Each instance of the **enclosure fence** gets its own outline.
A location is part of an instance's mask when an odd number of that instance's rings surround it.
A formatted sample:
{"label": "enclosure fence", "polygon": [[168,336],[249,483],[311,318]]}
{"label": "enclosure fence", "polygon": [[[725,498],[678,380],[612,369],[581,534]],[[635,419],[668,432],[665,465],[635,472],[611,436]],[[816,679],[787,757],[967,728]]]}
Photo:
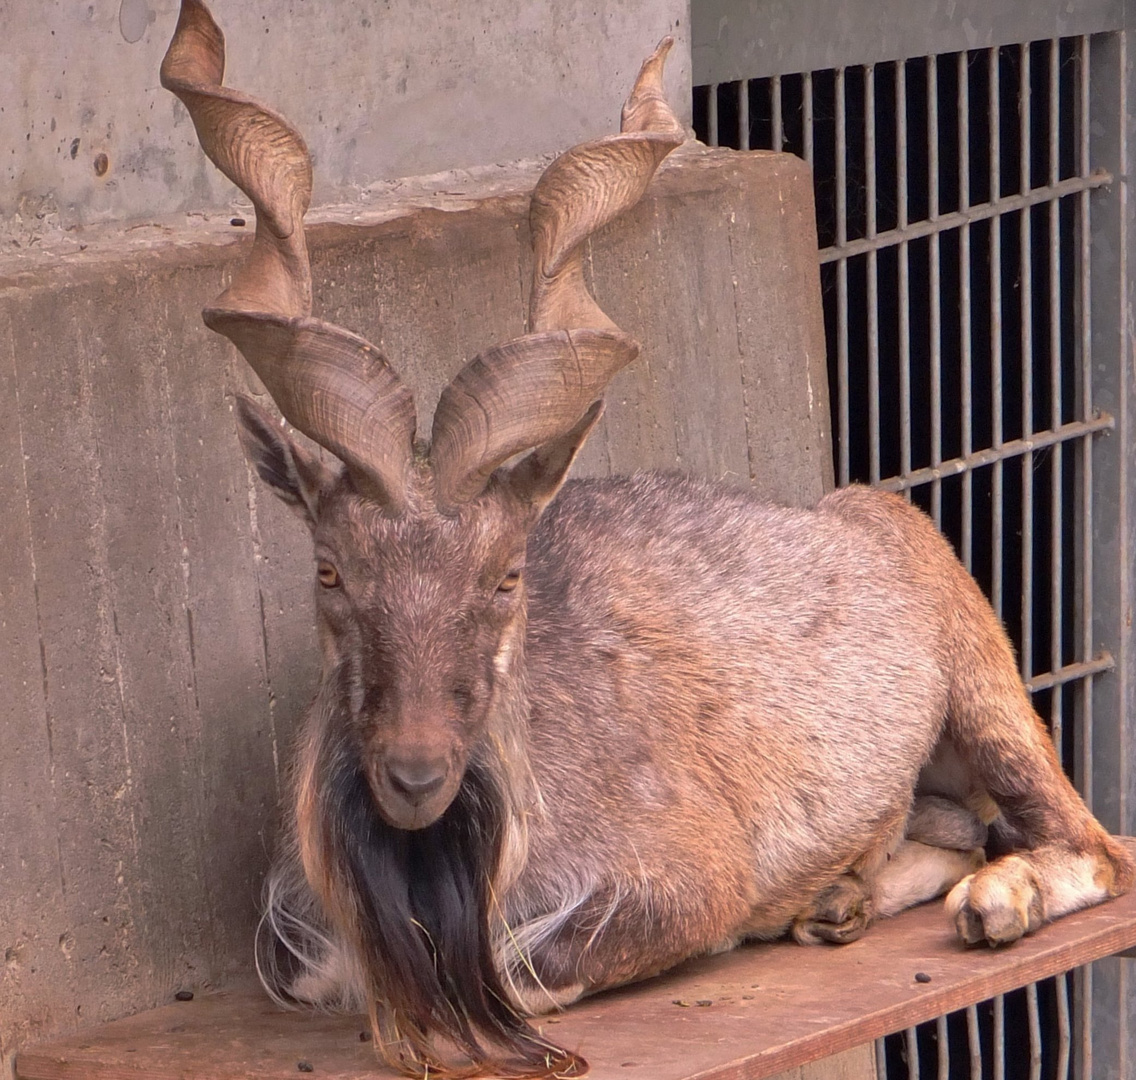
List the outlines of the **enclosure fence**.
{"label": "enclosure fence", "polygon": [[[777,39],[778,27],[747,24],[741,5],[720,1],[694,6],[695,129],[704,142],[744,149],[784,149],[804,157],[814,169],[837,483],[863,482],[901,493],[929,512],[988,595],[1017,647],[1022,674],[1070,776],[1106,825],[1122,831],[1127,822],[1128,591],[1128,385],[1123,352],[1127,329],[1126,194],[1128,42],[1120,15],[1091,12],[1090,32],[1004,42],[991,29],[984,47],[872,56],[870,44],[844,48],[859,62],[842,64],[839,43],[824,54],[830,65],[780,71],[794,58],[793,41],[762,49],[735,37],[747,33]],[[1127,1029],[1129,987],[1124,962],[1110,959],[877,1041],[878,1077],[1060,1078],[1136,1075]],[[781,20],[782,32],[823,37],[831,9],[809,1]],[[919,17],[934,24],[935,4],[875,13],[911,23],[908,44],[920,42]],[[1016,3],[992,3],[987,21],[1013,27]],[[1031,4],[1030,31],[1045,13]]]}

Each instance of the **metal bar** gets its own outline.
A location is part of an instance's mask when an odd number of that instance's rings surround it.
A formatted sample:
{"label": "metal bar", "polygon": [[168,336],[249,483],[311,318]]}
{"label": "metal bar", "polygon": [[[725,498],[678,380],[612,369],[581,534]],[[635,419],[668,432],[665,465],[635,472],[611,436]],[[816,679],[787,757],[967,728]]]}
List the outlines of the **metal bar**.
{"label": "metal bar", "polygon": [[[973,442],[971,307],[972,292],[970,226],[964,223],[961,227],[959,253],[960,305],[959,309],[960,361],[961,454],[964,458],[972,452]],[[958,207],[964,210],[970,203],[969,118],[969,57],[966,51],[958,53],[957,64],[958,182]],[[961,556],[966,569],[972,569],[973,521],[973,473],[968,471],[963,474],[961,537]]]}
{"label": "metal bar", "polygon": [[[846,487],[850,480],[848,340],[848,292],[847,259],[842,259],[837,267],[837,351],[839,448],[839,484]],[[839,67],[835,73],[837,238],[837,246],[847,243],[847,149],[845,95],[845,70]]]}
{"label": "metal bar", "polygon": [[982,1080],[983,1067],[976,1006],[972,1005],[966,1009],[966,1016],[971,1080]]}
{"label": "metal bar", "polygon": [[920,1065],[918,1051],[917,1028],[911,1027],[905,1030],[905,1046],[907,1058],[909,1080],[920,1080]]}
{"label": "metal bar", "polygon": [[812,167],[814,160],[814,105],[812,71],[808,71],[804,73],[803,88],[803,115],[804,137],[804,153],[806,162]]}
{"label": "metal bar", "polygon": [[1057,1003],[1058,1037],[1056,1072],[1055,1080],[1068,1080],[1070,1069],[1071,1034],[1068,995],[1068,982],[1066,974],[1056,976],[1055,985]]}
{"label": "metal bar", "polygon": [[[1091,438],[1081,441],[1082,528],[1081,656],[1091,655],[1094,641],[1094,529],[1093,525],[1094,451]],[[1087,192],[1080,195],[1081,213],[1080,287],[1081,291],[1081,378],[1082,415],[1087,415],[1093,407],[1091,293],[1091,200]],[[1080,970],[1074,981],[1078,1034],[1078,1063],[1084,1076],[1091,1076],[1093,1064],[1092,1015],[1093,980],[1091,965]],[[1081,753],[1080,792],[1091,812],[1094,800],[1093,756],[1094,752],[1094,680],[1089,676],[1082,684],[1082,712],[1079,739]],[[1091,159],[1090,122],[1091,44],[1087,36],[1080,41],[1079,130],[1079,172],[1083,175],[1089,171]],[[1127,77],[1123,73],[1119,81],[1119,160],[1126,169],[1127,95]],[[1120,341],[1127,341],[1126,278],[1127,244],[1120,244],[1121,280],[1118,284],[1120,299]],[[1127,223],[1127,184],[1121,184],[1118,193],[1120,222]],[[1126,35],[1119,34],[1119,72],[1127,72]]]}
{"label": "metal bar", "polygon": [[[1063,504],[1063,446],[1055,444],[1050,462],[1050,667],[1053,672],[1061,668],[1064,652],[1063,629],[1063,581],[1064,577],[1063,538],[1064,509]],[[1050,201],[1048,214],[1049,278],[1049,328],[1051,428],[1059,427],[1062,420],[1062,371],[1060,270],[1060,218],[1058,201]],[[1059,40],[1051,39],[1049,46],[1049,105],[1048,156],[1050,185],[1059,180]],[[1051,730],[1059,762],[1063,759],[1063,702],[1061,693],[1054,693],[1051,702]]]}
{"label": "metal bar", "polygon": [[886,1053],[886,1040],[883,1036],[875,1040],[875,1058],[876,1080],[888,1080],[888,1075]]}
{"label": "metal bar", "polygon": [[1080,1051],[1081,1073],[1086,1078],[1093,1077],[1093,1042],[1092,1023],[1093,965],[1089,964],[1081,968],[1080,1020]]}
{"label": "metal bar", "polygon": [[774,150],[781,151],[784,146],[783,121],[782,86],[780,75],[773,75],[772,80],[772,145]]}
{"label": "metal bar", "polygon": [[[931,404],[931,465],[934,470],[942,463],[942,363],[940,229],[930,234],[930,382]],[[937,57],[932,55],[927,58],[927,96],[929,220],[934,223],[939,218],[939,142]],[[942,490],[940,478],[936,477],[932,481],[931,515],[937,527],[941,525],[942,507]]]}
{"label": "metal bar", "polygon": [[[1093,306],[1092,247],[1092,204],[1087,191],[1079,194],[1080,256],[1077,279],[1080,296],[1080,415],[1086,417],[1093,407],[1093,325],[1091,316]],[[1087,656],[1093,653],[1093,442],[1090,437],[1080,440],[1080,656]],[[1080,125],[1077,164],[1079,173],[1084,176],[1088,172],[1089,158],[1088,88],[1089,82],[1089,40],[1081,36],[1078,49],[1080,83],[1078,87],[1078,121]],[[1081,793],[1092,806],[1092,762],[1091,757],[1093,722],[1093,679],[1087,679],[1081,690],[1081,725],[1080,736],[1085,748],[1080,778]]]}
{"label": "metal bar", "polygon": [[1026,689],[1033,693],[1064,685],[1071,682],[1112,670],[1117,666],[1114,658],[1107,650],[1103,650],[1090,660],[1075,662],[1035,676],[1025,683]]}
{"label": "metal bar", "polygon": [[997,995],[992,1001],[993,1009],[992,1021],[993,1035],[993,1080],[1005,1080],[1005,1000],[1004,995]]}
{"label": "metal bar", "polygon": [[[740,150],[749,150],[750,146],[749,79],[741,79],[738,84],[738,142]],[[775,146],[774,149],[780,149],[780,146]]]}
{"label": "metal bar", "polygon": [[973,452],[965,458],[955,458],[941,463],[938,467],[915,470],[906,476],[882,479],[879,485],[882,489],[897,492],[934,482],[994,463],[1030,454],[1034,451],[1098,431],[1109,430],[1115,428],[1115,420],[1110,414],[1102,413],[1088,421],[1072,421],[1056,430],[1036,433],[1027,438],[1005,442],[998,448],[988,448]]}
{"label": "metal bar", "polygon": [[[880,413],[878,259],[876,251],[869,251],[867,258],[868,286],[867,309],[868,331],[869,431],[869,476],[871,484],[878,484],[880,477]],[[866,201],[866,239],[874,239],[877,227],[875,77],[874,65],[868,65],[864,70],[865,85],[864,118]]]}
{"label": "metal bar", "polygon": [[[900,398],[900,466],[902,475],[910,474],[912,461],[910,284],[909,243],[906,239],[900,242],[898,256],[899,362]],[[909,211],[907,99],[906,84],[906,61],[898,61],[895,66],[897,189],[897,231],[902,232],[907,228]]]}
{"label": "metal bar", "polygon": [[[1082,440],[1081,480],[1083,541],[1082,546],[1081,617],[1081,655],[1087,657],[1093,650],[1094,602],[1093,589],[1093,440]],[[1088,191],[1080,195],[1080,209],[1081,379],[1082,415],[1087,416],[1093,408],[1091,294],[1091,201]],[[1090,170],[1090,40],[1082,37],[1080,45],[1079,123],[1079,172],[1084,176]],[[1093,794],[1092,771],[1093,727],[1093,684],[1091,678],[1083,686],[1081,740],[1083,762],[1080,779],[1081,793],[1091,811]],[[1124,221],[1127,185],[1122,184],[1118,194]],[[1126,79],[1121,78],[1121,107],[1126,108],[1125,91]],[[1123,156],[1126,123],[1123,119],[1120,123]],[[1122,302],[1122,337],[1127,330]],[[1121,35],[1121,54],[1125,52],[1124,35]],[[1121,244],[1121,260],[1125,259],[1126,247]]]}
{"label": "metal bar", "polygon": [[826,263],[863,254],[872,250],[880,250],[904,242],[931,236],[970,224],[998,217],[1057,199],[1111,185],[1115,179],[1112,174],[1102,170],[1096,170],[1090,176],[1069,178],[1053,186],[1047,185],[990,202],[943,214],[935,218],[912,223],[901,229],[889,230],[879,233],[871,243],[865,238],[837,243],[819,251],[820,261]]}
{"label": "metal bar", "polygon": [[946,1014],[936,1018],[937,1054],[937,1080],[950,1080],[950,1053],[948,1023]]}
{"label": "metal bar", "polygon": [[[1020,332],[1022,397],[1021,404],[1022,435],[1028,438],[1033,429],[1032,247],[1031,210],[1020,211],[1019,293],[1021,320]],[[1031,677],[1033,664],[1033,453],[1030,449],[1022,456],[1021,525],[1022,544],[1021,557],[1021,627],[1020,662],[1023,678]],[[1031,174],[1031,52],[1029,43],[1020,46],[1018,109],[1019,113],[1019,137],[1020,193],[1030,192]]]}
{"label": "metal bar", "polygon": [[718,83],[710,83],[708,89],[708,142],[710,146],[715,147],[719,146],[718,99]]}
{"label": "metal bar", "polygon": [[1038,1004],[1037,983],[1031,983],[1026,987],[1027,1009],[1030,1051],[1030,1065],[1029,1080],[1040,1080],[1042,1059],[1042,1053],[1040,1023]]}
{"label": "metal bar", "polygon": [[[990,224],[990,315],[992,448],[1001,451],[1003,437],[1002,342],[1003,331],[1001,242],[1002,218],[994,217]],[[1001,621],[1003,611],[1004,575],[1004,534],[1003,467],[999,459],[992,467],[992,566],[991,599],[996,614]],[[995,203],[1001,199],[1000,78],[1000,49],[995,48],[988,50],[988,102],[990,133],[990,202]]]}

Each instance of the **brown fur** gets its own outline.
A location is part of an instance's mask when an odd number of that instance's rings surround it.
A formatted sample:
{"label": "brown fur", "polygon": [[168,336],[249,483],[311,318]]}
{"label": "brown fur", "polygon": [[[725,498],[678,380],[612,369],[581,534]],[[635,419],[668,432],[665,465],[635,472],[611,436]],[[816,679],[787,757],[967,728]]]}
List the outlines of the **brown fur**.
{"label": "brown fur", "polygon": [[[852,941],[873,919],[950,889],[946,906],[964,942],[1008,943],[1055,917],[1131,887],[1134,867],[1069,786],[1018,675],[1009,642],[979,590],[926,518],[896,497],[853,487],[828,496],[813,511],[767,507],[729,488],[658,474],[560,486],[601,410],[604,385],[638,350],[588,293],[583,266],[586,238],[636,202],[684,131],[661,94],[667,37],[644,63],[623,112],[621,133],[572,148],[547,169],[532,196],[533,280],[529,333],[471,359],[441,394],[429,445],[416,444],[413,397],[375,347],[345,329],[311,318],[311,284],[302,221],[311,193],[311,163],[300,134],[281,116],[223,85],[224,37],[201,0],[185,0],[160,76],[189,109],[205,152],[255,203],[258,227],[251,255],[204,317],[241,349],[289,420],[345,463],[337,476],[299,447],[255,404],[240,401],[242,444],[261,477],[307,522],[314,540],[323,675],[300,750],[290,828],[270,880],[257,963],[276,997],[365,1009],[384,1058],[414,1075],[578,1076],[586,1063],[536,1034],[522,1018],[752,937]],[[1005,856],[985,866],[979,843],[987,825]]]}
{"label": "brown fur", "polygon": [[[424,470],[413,510],[395,519],[372,510],[344,478],[321,491],[313,528],[318,555],[336,562],[344,585],[317,593],[327,687],[348,680],[344,697],[312,715],[303,761],[348,731],[381,816],[398,828],[417,828],[442,815],[469,762],[480,761],[508,792],[509,840],[501,844],[491,898],[496,970],[520,1010],[541,1012],[593,991],[649,976],[690,956],[793,930],[799,940],[852,940],[869,924],[877,895],[887,913],[924,898],[896,885],[901,869],[933,896],[982,863],[964,851],[927,870],[925,857],[954,845],[978,846],[984,824],[961,805],[998,806],[991,829],[1018,838],[1019,854],[985,866],[956,888],[951,911],[965,940],[1007,941],[1056,915],[1131,887],[1132,863],[1089,814],[1063,774],[1017,674],[1012,651],[988,604],[926,517],[897,497],[857,487],[833,493],[811,511],[763,506],[739,492],[677,476],[569,483],[528,534],[533,514],[503,469],[480,499],[449,517],[431,508]],[[443,755],[448,772],[441,792],[412,807],[381,778],[388,753],[409,744]],[[309,881],[323,894],[329,934],[353,950],[352,915],[318,857],[302,856]],[[305,832],[327,827],[307,764],[300,771],[300,852]],[[501,576],[524,561],[521,585],[506,597],[495,591]],[[911,806],[923,772],[923,787],[946,789]],[[470,691],[456,705],[443,694],[459,683]]]}

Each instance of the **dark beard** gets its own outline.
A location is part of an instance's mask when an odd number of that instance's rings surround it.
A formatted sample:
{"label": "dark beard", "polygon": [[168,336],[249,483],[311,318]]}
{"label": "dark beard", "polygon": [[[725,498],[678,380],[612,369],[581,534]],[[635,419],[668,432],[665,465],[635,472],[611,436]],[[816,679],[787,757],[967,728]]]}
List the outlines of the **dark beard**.
{"label": "dark beard", "polygon": [[[477,1065],[491,1065],[513,1075],[550,1075],[550,1065],[560,1072],[584,1063],[538,1036],[509,1003],[493,961],[490,884],[496,871],[504,830],[504,801],[485,769],[470,765],[455,800],[439,820],[421,830],[401,830],[387,824],[378,814],[366,777],[358,765],[344,759],[328,778],[325,800],[329,853],[340,887],[346,889],[358,923],[359,946],[374,996],[389,1012],[416,1065],[429,1060],[432,1068],[448,1071],[436,1058],[431,1042],[438,1036],[460,1048]],[[496,1056],[483,1043],[498,1048]],[[501,1050],[512,1062],[500,1059]]]}

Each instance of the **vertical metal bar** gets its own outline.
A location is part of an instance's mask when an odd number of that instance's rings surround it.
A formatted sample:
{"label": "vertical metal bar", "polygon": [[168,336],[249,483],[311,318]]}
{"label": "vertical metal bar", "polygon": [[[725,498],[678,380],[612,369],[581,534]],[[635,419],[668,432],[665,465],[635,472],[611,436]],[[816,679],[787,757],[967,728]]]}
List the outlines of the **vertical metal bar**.
{"label": "vertical metal bar", "polygon": [[[1093,520],[1094,448],[1092,438],[1080,440],[1081,528],[1080,652],[1083,657],[1091,657],[1094,643],[1094,537]],[[1080,378],[1081,416],[1090,417],[1094,408],[1092,331],[1091,248],[1092,223],[1090,194],[1086,191],[1080,195],[1080,244],[1078,272],[1080,297]],[[1091,1077],[1093,1069],[1092,1011],[1093,984],[1091,964],[1075,971],[1073,984],[1077,1037],[1077,1063],[1080,1076]],[[1081,724],[1078,735],[1081,763],[1078,787],[1090,811],[1093,807],[1094,681],[1090,676],[1081,682]],[[1079,40],[1078,133],[1078,174],[1089,175],[1091,158],[1090,123],[1091,41],[1086,35]],[[1126,78],[1125,35],[1120,34],[1119,124],[1120,162],[1126,162]],[[1120,341],[1126,340],[1125,286],[1120,284]],[[1118,194],[1121,222],[1128,221],[1125,208],[1127,185],[1122,183]],[[1126,258],[1126,244],[1119,245],[1122,266]]]}
{"label": "vertical metal bar", "polygon": [[1080,999],[1081,1005],[1079,1018],[1081,1075],[1086,1078],[1093,1078],[1092,998],[1093,994],[1093,965],[1089,964],[1080,969]]}
{"label": "vertical metal bar", "polygon": [[875,1044],[875,1058],[876,1080],[888,1080],[888,1075],[886,1053],[886,1042],[885,1038],[881,1037],[876,1039]]}
{"label": "vertical metal bar", "polygon": [[1056,977],[1055,986],[1057,1003],[1058,1037],[1057,1058],[1055,1080],[1068,1080],[1070,1068],[1070,1056],[1071,1042],[1067,976],[1063,974]]}
{"label": "vertical metal bar", "polygon": [[1029,1080],[1040,1080],[1042,1059],[1041,1035],[1038,1005],[1037,983],[1029,983],[1026,989],[1030,1056],[1029,1062],[1030,1066]]}
{"label": "vertical metal bar", "polygon": [[[961,453],[965,457],[971,453],[973,440],[971,309],[972,295],[970,225],[965,222],[960,229],[959,246],[960,318],[960,363]],[[958,185],[958,206],[961,211],[970,205],[969,114],[969,54],[964,49],[957,56]],[[962,478],[961,554],[963,563],[969,571],[972,567],[973,521],[973,472],[967,469]]]}
{"label": "vertical metal bar", "polygon": [[[1022,437],[1028,437],[1033,431],[1033,398],[1032,283],[1031,210],[1027,207],[1020,212],[1020,263],[1019,267],[1021,324],[1020,330],[1022,398],[1021,409]],[[1022,457],[1022,485],[1021,502],[1022,524],[1021,581],[1021,663],[1023,678],[1032,677],[1033,626],[1033,452],[1028,450]],[[1030,94],[1031,88],[1030,47],[1028,43],[1020,46],[1019,113],[1020,168],[1019,185],[1021,193],[1028,193],[1031,185],[1031,159]]]}
{"label": "vertical metal bar", "polygon": [[983,1067],[976,1006],[972,1005],[967,1008],[966,1013],[970,1070],[971,1080],[982,1080]]}
{"label": "vertical metal bar", "polygon": [[718,101],[718,83],[710,83],[708,90],[708,142],[710,146],[715,147],[719,146]]}
{"label": "vertical metal bar", "polygon": [[814,160],[814,104],[812,71],[804,73],[803,86],[804,155],[806,162],[812,167]]}
{"label": "vertical metal bar", "polygon": [[918,1051],[917,1029],[912,1027],[905,1030],[905,1044],[907,1059],[909,1080],[920,1080],[920,1065]]}
{"label": "vertical metal bar", "polygon": [[[909,242],[903,239],[899,244],[898,265],[900,431],[900,471],[902,476],[908,476],[912,468],[911,368],[910,284]],[[895,64],[897,189],[897,227],[902,232],[907,228],[909,216],[907,94],[906,61],[900,60]],[[903,493],[909,502],[912,494],[909,488]]]}
{"label": "vertical metal bar", "polygon": [[[840,441],[839,468],[839,483],[845,487],[850,481],[848,340],[848,267],[846,258],[839,258],[837,265],[837,356],[839,433]],[[835,71],[836,148],[837,246],[842,247],[847,241],[847,150],[845,96],[845,70],[842,66]]]}
{"label": "vertical metal bar", "polygon": [[[942,463],[942,388],[940,234],[936,231],[930,234],[930,318],[931,464],[936,467]],[[933,222],[939,217],[939,145],[937,57],[932,55],[927,58],[927,89],[929,219]],[[942,481],[936,478],[932,483],[932,515],[936,525],[941,525],[942,499]]]}
{"label": "vertical metal bar", "polygon": [[948,1023],[946,1015],[940,1015],[936,1020],[937,1050],[937,1080],[950,1080],[950,1053]]}
{"label": "vertical metal bar", "polygon": [[773,137],[772,144],[774,150],[781,151],[784,146],[783,124],[782,85],[780,75],[773,75],[772,80],[772,133]]}
{"label": "vertical metal bar", "polygon": [[[1091,438],[1082,440],[1081,480],[1083,541],[1082,546],[1081,619],[1081,654],[1087,660],[1093,653],[1094,598],[1093,593],[1093,443]],[[1092,372],[1091,203],[1088,191],[1083,191],[1080,198],[1081,235],[1079,277],[1081,310],[1081,383],[1082,415],[1087,418],[1092,415],[1094,404]],[[1090,171],[1090,40],[1087,36],[1080,39],[1079,132],[1079,174],[1086,177]],[[1082,747],[1081,794],[1091,810],[1093,801],[1092,762],[1093,738],[1093,681],[1091,675],[1083,683],[1081,741]],[[1118,194],[1123,215],[1126,201],[1127,185],[1122,183]],[[1124,88],[1127,80],[1121,78],[1121,107],[1126,108]],[[1119,123],[1123,152],[1126,124],[1123,120]],[[1126,248],[1121,245],[1121,259],[1125,260]],[[1124,36],[1121,34],[1121,52],[1124,53]]]}
{"label": "vertical metal bar", "polygon": [[[1002,218],[996,215],[990,222],[990,316],[992,448],[1001,449],[1003,439],[1002,347],[1003,341],[1002,275],[1001,245]],[[992,568],[991,599],[996,613],[1001,620],[1003,610],[1004,580],[1004,535],[1003,464],[999,458],[992,466]],[[988,103],[990,131],[990,199],[997,200],[1001,194],[1000,123],[1000,48],[988,49]]]}
{"label": "vertical metal bar", "polygon": [[[1050,671],[1059,671],[1063,658],[1063,581],[1064,571],[1063,548],[1063,448],[1059,441],[1054,445],[1050,465]],[[1048,206],[1049,288],[1049,326],[1051,427],[1056,430],[1062,423],[1062,376],[1060,262],[1060,217],[1058,200],[1051,199]],[[1049,184],[1055,185],[1059,178],[1059,41],[1053,38],[1049,44],[1049,113],[1048,146]],[[1063,758],[1063,694],[1059,687],[1051,694],[1051,729],[1059,761]]]}
{"label": "vertical metal bar", "polygon": [[[878,252],[870,249],[867,254],[868,287],[867,308],[868,333],[869,431],[870,482],[877,485],[880,479],[880,413],[879,344]],[[874,64],[864,67],[865,90],[864,113],[865,168],[867,216],[866,237],[874,240],[877,230],[875,75]]]}
{"label": "vertical metal bar", "polygon": [[[750,126],[749,97],[750,79],[742,78],[738,84],[738,144],[740,150],[750,150]],[[781,150],[780,144],[775,142],[774,149]]]}
{"label": "vertical metal bar", "polygon": [[1003,995],[997,995],[993,1000],[992,1024],[993,1030],[993,1074],[994,1080],[1005,1080],[1005,999]]}
{"label": "vertical metal bar", "polygon": [[[1084,657],[1092,656],[1095,618],[1094,603],[1094,447],[1091,438],[1081,441],[1082,531],[1081,652]],[[1081,239],[1079,276],[1081,305],[1081,415],[1091,417],[1094,407],[1092,332],[1091,247],[1092,221],[1088,191],[1082,193],[1080,208]],[[1090,811],[1094,805],[1094,680],[1090,677],[1083,681],[1079,739],[1081,754],[1080,791]],[[1074,982],[1078,1032],[1078,1058],[1082,1075],[1091,1076],[1093,1065],[1092,1010],[1093,985],[1091,964],[1077,971]],[[1090,134],[1091,41],[1087,36],[1080,39],[1079,89],[1079,174],[1088,176],[1091,161]],[[1119,87],[1119,161],[1127,162],[1126,136],[1127,121],[1126,34],[1119,34]],[[1126,341],[1126,275],[1127,245],[1120,243],[1120,341]],[[1127,184],[1121,184],[1118,193],[1120,222],[1127,224]]]}

